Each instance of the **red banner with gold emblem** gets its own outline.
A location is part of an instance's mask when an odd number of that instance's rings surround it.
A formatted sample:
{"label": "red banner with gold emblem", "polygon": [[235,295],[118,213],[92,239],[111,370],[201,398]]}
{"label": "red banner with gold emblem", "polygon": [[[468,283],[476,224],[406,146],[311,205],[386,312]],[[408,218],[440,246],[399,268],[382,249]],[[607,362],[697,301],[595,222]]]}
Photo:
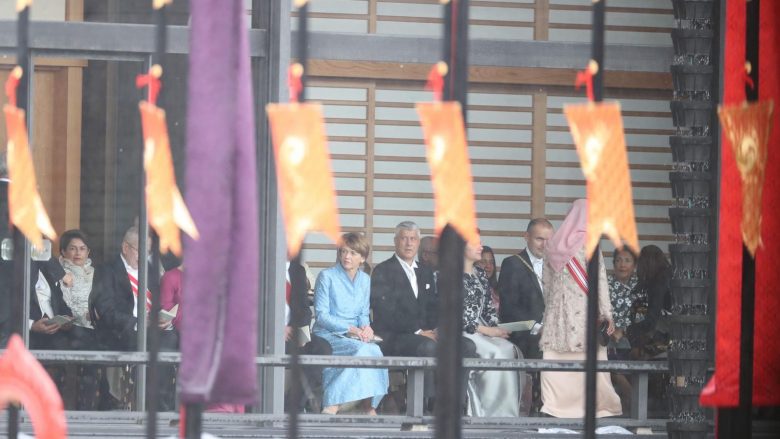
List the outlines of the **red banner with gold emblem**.
{"label": "red banner with gold emblem", "polygon": [[774,105],[772,101],[764,101],[755,103],[746,103],[720,107],[718,112],[724,133],[729,139],[742,182],[742,211],[741,228],[743,240],[750,253],[755,257],[757,248],[763,244],[761,238],[762,195],[768,151],[767,146],[771,131]]}

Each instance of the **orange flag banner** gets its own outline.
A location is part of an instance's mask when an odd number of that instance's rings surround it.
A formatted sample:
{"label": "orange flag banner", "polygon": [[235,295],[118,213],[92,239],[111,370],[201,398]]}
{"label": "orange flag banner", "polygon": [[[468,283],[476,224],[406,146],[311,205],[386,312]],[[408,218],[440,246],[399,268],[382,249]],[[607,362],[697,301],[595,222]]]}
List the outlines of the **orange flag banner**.
{"label": "orange flag banner", "polygon": [[145,189],[149,223],[158,234],[161,254],[170,251],[180,257],[182,250],[179,228],[194,239],[199,239],[199,233],[179,191],[175,178],[166,121],[165,111],[146,101],[140,101],[139,106],[141,117],[144,141],[144,167],[146,174],[146,185]]}
{"label": "orange flag banner", "polygon": [[416,108],[419,115],[427,147],[426,152],[428,162],[431,169],[431,177],[435,199],[435,230],[438,235],[448,223],[468,242],[479,243],[471,171],[461,107],[458,102],[433,102],[431,103],[417,103]]}
{"label": "orange flag banner", "polygon": [[616,247],[622,247],[624,242],[638,254],[639,248],[622,120],[619,103],[591,103],[563,106],[587,183],[588,215],[588,226],[586,242],[586,254],[592,254],[603,234],[610,238]]}
{"label": "orange flag banner", "polygon": [[288,250],[290,257],[298,254],[307,231],[319,231],[325,233],[334,243],[340,240],[340,229],[337,205],[329,154],[327,148],[322,111],[320,104],[304,103],[291,103],[266,105],[271,126],[280,196],[282,204],[286,229]]}
{"label": "orange flag banner", "polygon": [[67,439],[67,424],[64,409],[63,401],[55,384],[48,373],[33,355],[25,348],[23,340],[18,334],[13,334],[9,339],[6,350],[0,359],[0,411],[9,403],[21,403],[31,420],[35,437],[42,439]]}
{"label": "orange flag banner", "polygon": [[768,152],[767,145],[771,133],[773,112],[773,100],[750,103],[745,102],[736,105],[720,106],[718,112],[721,123],[730,141],[742,182],[742,193],[743,197],[741,227],[744,243],[749,251],[754,258],[758,247],[763,245],[761,238],[761,221],[762,191],[764,184],[765,170]]}
{"label": "orange flag banner", "polygon": [[55,239],[56,235],[37,189],[37,184],[32,157],[29,150],[25,116],[25,111],[7,103],[4,107],[8,139],[7,144],[7,162],[9,182],[8,192],[10,221],[38,248],[43,248],[42,234],[51,239]]}

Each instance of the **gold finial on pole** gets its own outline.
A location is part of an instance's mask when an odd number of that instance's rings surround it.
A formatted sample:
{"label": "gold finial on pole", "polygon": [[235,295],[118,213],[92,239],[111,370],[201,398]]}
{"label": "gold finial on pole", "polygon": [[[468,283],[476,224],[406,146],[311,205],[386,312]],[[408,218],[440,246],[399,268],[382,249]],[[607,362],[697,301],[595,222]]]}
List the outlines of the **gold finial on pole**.
{"label": "gold finial on pole", "polygon": [[32,4],[32,0],[17,0],[16,3],[16,12],[20,12],[26,8],[30,7]]}
{"label": "gold finial on pole", "polygon": [[592,59],[591,59],[588,64],[588,71],[592,74],[590,75],[595,75],[597,74],[599,70],[599,66],[598,62]]}
{"label": "gold finial on pole", "polygon": [[436,64],[436,68],[439,74],[443,77],[447,75],[448,73],[448,67],[447,63],[443,61],[440,61]]}
{"label": "gold finial on pole", "polygon": [[154,64],[150,69],[149,73],[154,77],[159,79],[162,75],[163,71],[162,67],[158,64]]}

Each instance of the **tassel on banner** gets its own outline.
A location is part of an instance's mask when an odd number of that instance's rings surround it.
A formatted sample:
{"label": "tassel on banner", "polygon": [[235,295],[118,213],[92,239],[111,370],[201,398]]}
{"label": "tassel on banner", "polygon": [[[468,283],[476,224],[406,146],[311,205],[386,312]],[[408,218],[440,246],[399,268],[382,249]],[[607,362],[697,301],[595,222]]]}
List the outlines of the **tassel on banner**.
{"label": "tassel on banner", "polygon": [[591,255],[598,244],[603,234],[610,238],[616,247],[622,247],[624,241],[637,255],[639,248],[625,142],[619,103],[590,103],[564,106],[564,110],[587,183],[588,215],[588,225],[585,254]]}
{"label": "tassel on banner", "polygon": [[16,66],[10,74],[5,86],[5,90],[8,96],[9,104],[4,105],[4,111],[8,137],[6,154],[9,180],[8,191],[9,214],[11,223],[15,225],[33,244],[37,248],[43,248],[42,234],[54,241],[57,236],[49,218],[37,189],[37,184],[33,162],[28,143],[28,138],[25,115],[25,111],[16,107],[16,89],[23,72],[20,66]]}
{"label": "tassel on banner", "polygon": [[[469,243],[478,243],[477,226],[472,178],[461,105],[457,102],[436,102],[416,103],[425,140],[427,161],[431,169],[431,178],[435,200],[435,232],[439,235],[448,223]],[[443,86],[443,81],[432,79],[429,74],[429,82],[433,88],[436,96],[442,96],[435,88]],[[433,67],[432,75],[446,75],[446,64],[442,69],[442,62]]]}
{"label": "tassel on banner", "polygon": [[161,254],[169,251],[178,256],[182,254],[182,249],[179,228],[197,241],[199,233],[188,210],[176,183],[168,135],[165,111],[155,105],[157,95],[161,86],[159,79],[162,73],[160,66],[154,65],[148,75],[139,75],[136,81],[138,87],[149,86],[149,101],[143,101],[139,103],[144,141],[144,167],[146,174],[146,199],[149,223],[159,236],[159,245]]}
{"label": "tassel on banner", "polygon": [[[288,252],[291,257],[298,254],[307,231],[319,231],[325,233],[334,243],[340,240],[340,226],[330,158],[328,151],[321,105],[317,104],[292,102],[288,104],[267,104],[267,109],[272,135],[280,195],[286,229]],[[299,78],[303,68],[292,66],[291,71]]]}
{"label": "tassel on banner", "polygon": [[742,182],[742,193],[743,197],[741,227],[742,237],[749,252],[754,258],[758,247],[763,246],[761,238],[761,217],[762,195],[768,151],[767,146],[771,133],[774,105],[773,100],[751,103],[743,102],[742,104],[719,106],[718,114],[725,133],[730,141]]}

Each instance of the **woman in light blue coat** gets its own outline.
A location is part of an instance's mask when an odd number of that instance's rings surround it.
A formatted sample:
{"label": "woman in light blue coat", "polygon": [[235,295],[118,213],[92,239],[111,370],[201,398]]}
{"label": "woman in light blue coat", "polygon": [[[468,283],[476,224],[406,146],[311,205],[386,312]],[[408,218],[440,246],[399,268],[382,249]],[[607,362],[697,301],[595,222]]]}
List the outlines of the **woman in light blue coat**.
{"label": "woman in light blue coat", "polygon": [[[376,345],[369,318],[370,277],[360,269],[368,255],[370,247],[365,237],[356,233],[348,233],[342,236],[342,241],[338,251],[338,263],[322,271],[318,276],[315,287],[315,302],[316,322],[313,329],[315,334],[327,340],[332,347],[334,355],[368,357],[382,357],[381,349]],[[388,385],[388,372],[384,369],[358,368],[324,368],[323,373],[323,413],[336,415],[342,405],[348,402],[359,401],[362,408],[367,414],[376,415],[376,408],[387,391]]]}

